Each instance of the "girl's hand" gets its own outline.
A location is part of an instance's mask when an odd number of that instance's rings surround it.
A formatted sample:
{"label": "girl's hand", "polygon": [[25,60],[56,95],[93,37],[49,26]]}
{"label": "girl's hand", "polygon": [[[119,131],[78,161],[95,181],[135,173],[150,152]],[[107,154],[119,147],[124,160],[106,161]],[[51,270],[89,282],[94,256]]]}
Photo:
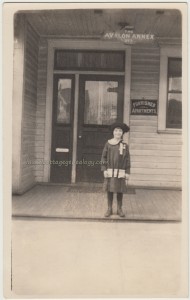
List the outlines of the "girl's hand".
{"label": "girl's hand", "polygon": [[108,178],[108,175],[106,169],[104,172],[104,178]]}
{"label": "girl's hand", "polygon": [[125,179],[128,180],[129,180],[129,174],[125,173]]}

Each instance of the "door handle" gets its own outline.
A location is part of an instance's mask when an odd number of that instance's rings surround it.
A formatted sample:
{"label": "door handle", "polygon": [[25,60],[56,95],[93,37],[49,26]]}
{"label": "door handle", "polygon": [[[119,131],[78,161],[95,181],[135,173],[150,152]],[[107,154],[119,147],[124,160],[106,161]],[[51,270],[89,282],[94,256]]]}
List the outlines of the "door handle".
{"label": "door handle", "polygon": [[78,138],[81,139],[82,137],[82,135],[79,135]]}

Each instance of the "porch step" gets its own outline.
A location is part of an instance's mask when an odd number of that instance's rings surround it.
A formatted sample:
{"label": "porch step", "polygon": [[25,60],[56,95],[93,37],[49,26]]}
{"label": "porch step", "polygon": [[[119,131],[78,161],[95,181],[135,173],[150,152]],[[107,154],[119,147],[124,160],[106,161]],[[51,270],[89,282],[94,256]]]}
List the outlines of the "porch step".
{"label": "porch step", "polygon": [[[64,184],[50,183],[45,185],[52,186],[60,186],[67,187],[67,192],[76,193],[105,193],[105,191],[103,189],[103,183],[96,183],[80,182],[82,183],[72,184]],[[125,193],[126,194],[135,194],[135,188],[129,187]]]}
{"label": "porch step", "polygon": [[[13,198],[12,213],[14,217],[30,217],[63,219],[82,220],[106,220],[108,219],[103,217],[107,209],[107,197],[105,192],[98,193],[96,192],[79,192],[77,189],[73,192],[67,192],[72,186],[46,186],[38,185],[21,196],[14,196]],[[123,210],[126,216],[123,220],[139,220],[143,221],[147,220],[154,221],[181,221],[181,202],[182,200],[180,191],[158,190],[136,189],[136,193],[124,195],[123,200]],[[116,195],[114,195],[113,210],[114,215],[109,220],[115,221],[121,219],[116,215],[117,209]]]}
{"label": "porch step", "polygon": [[38,185],[52,186],[56,186],[71,187],[79,187],[77,188],[84,187],[91,187],[102,188],[103,184],[103,183],[86,182],[68,183],[57,183],[45,182],[47,183],[43,182],[39,182],[41,183],[38,183]]}

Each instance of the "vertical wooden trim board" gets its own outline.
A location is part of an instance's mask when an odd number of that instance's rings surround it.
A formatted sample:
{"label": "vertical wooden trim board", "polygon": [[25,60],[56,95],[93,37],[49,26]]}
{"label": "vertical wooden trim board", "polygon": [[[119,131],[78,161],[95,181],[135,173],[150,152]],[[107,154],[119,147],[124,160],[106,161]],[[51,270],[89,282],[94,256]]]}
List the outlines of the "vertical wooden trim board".
{"label": "vertical wooden trim board", "polygon": [[[123,121],[129,125],[130,119],[130,100],[131,82],[131,47],[129,46],[127,46],[127,50],[125,52],[125,80],[124,85],[125,83],[124,92],[124,108]],[[130,131],[128,134],[124,135],[124,140],[128,143],[129,143],[129,139]]]}
{"label": "vertical wooden trim board", "polygon": [[13,85],[13,94],[12,127],[13,125],[12,132],[12,171],[12,192],[16,194],[19,190],[20,185],[21,169],[21,139],[22,117],[23,105],[24,83],[24,54],[25,48],[24,50],[25,30],[25,20],[22,18],[21,22],[23,26],[20,26],[20,32],[19,36],[15,39],[14,56],[14,62]]}
{"label": "vertical wooden trim board", "polygon": [[31,25],[26,21],[25,26],[25,36],[24,43],[25,41],[24,65],[24,76],[23,99],[22,117],[21,140],[21,169],[20,184],[19,193],[23,193],[35,185],[35,170],[36,166],[35,147],[36,123],[37,99],[37,86],[38,78],[37,80],[38,70],[38,61],[39,41],[39,37],[33,29]]}
{"label": "vertical wooden trim board", "polygon": [[76,74],[75,77],[75,86],[74,103],[74,112],[73,129],[73,143],[72,160],[73,163],[72,166],[71,183],[75,183],[76,181],[76,165],[75,161],[77,160],[77,145],[78,135],[77,137],[78,129],[77,127],[78,123],[78,109],[79,91],[79,74]]}
{"label": "vertical wooden trim board", "polygon": [[46,103],[45,124],[45,147],[44,152],[45,150],[44,157],[45,162],[44,167],[44,176],[43,181],[45,182],[49,182],[50,180],[50,163],[47,163],[50,161],[51,157],[51,146],[52,126],[52,110],[53,90],[53,73],[54,53],[54,49],[51,44],[49,40],[48,43],[48,53],[47,74],[47,78],[46,99]]}

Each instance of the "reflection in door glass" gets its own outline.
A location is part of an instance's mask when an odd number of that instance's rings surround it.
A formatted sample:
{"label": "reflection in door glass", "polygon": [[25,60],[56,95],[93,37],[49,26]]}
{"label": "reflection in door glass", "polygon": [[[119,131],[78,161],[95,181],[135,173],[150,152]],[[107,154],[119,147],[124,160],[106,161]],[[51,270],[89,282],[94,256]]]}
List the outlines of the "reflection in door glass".
{"label": "reflection in door glass", "polygon": [[63,79],[59,79],[58,84],[58,90],[57,109],[57,122],[62,123],[66,123],[66,124],[70,123],[70,117],[71,99],[71,79],[65,79],[61,78]]}
{"label": "reflection in door glass", "polygon": [[89,124],[108,125],[112,123],[117,120],[117,113],[118,91],[118,82],[112,81],[85,81],[85,103],[84,120],[84,124]]}

